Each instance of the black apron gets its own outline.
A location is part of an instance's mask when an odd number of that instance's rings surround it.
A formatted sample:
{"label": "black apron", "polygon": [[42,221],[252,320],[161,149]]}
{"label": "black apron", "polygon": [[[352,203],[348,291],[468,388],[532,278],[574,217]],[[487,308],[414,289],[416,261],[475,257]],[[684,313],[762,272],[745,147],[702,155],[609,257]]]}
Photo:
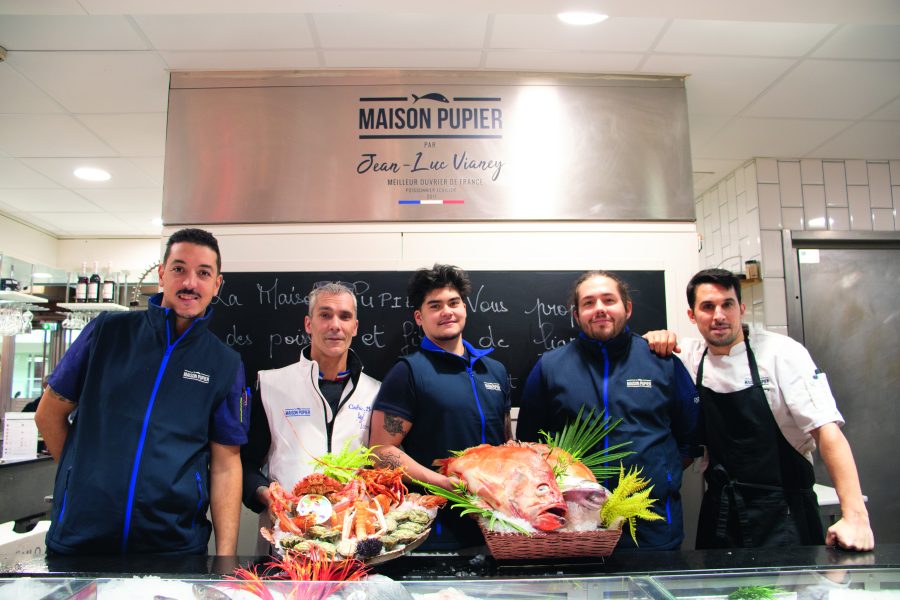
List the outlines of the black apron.
{"label": "black apron", "polygon": [[702,356],[697,375],[697,387],[700,399],[710,463],[704,475],[708,486],[701,504],[697,536],[697,548],[765,547],[824,544],[824,536],[813,486],[815,479],[813,465],[783,437],[766,398],[749,340],[744,338],[753,385],[746,389],[729,393],[719,393],[703,386],[703,370],[707,349]]}

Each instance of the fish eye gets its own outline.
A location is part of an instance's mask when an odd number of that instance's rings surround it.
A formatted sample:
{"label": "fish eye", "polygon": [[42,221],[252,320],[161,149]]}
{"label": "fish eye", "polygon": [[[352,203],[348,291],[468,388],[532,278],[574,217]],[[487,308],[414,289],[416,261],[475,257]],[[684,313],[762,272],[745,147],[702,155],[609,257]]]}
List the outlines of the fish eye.
{"label": "fish eye", "polygon": [[537,491],[540,493],[546,493],[550,488],[548,484],[542,484],[537,487]]}

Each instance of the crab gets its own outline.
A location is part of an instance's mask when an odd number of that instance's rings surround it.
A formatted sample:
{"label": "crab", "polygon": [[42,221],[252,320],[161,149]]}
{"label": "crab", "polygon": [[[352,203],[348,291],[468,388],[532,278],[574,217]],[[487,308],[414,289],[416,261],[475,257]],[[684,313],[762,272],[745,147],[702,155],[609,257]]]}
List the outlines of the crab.
{"label": "crab", "polygon": [[315,494],[327,496],[340,491],[344,488],[344,484],[329,476],[321,473],[312,473],[299,481],[293,488],[293,495],[297,497],[309,494]]}

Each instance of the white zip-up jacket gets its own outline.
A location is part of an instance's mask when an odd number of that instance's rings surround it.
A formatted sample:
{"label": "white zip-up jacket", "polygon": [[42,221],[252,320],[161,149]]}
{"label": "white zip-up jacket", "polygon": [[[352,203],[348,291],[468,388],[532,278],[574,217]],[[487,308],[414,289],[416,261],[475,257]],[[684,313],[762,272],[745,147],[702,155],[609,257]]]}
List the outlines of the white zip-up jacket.
{"label": "white zip-up jacket", "polygon": [[267,458],[267,474],[270,480],[278,481],[288,491],[301,479],[314,471],[314,458],[333,451],[340,451],[346,441],[351,440],[350,449],[368,445],[371,408],[381,383],[363,373],[360,362],[351,349],[348,360],[351,376],[344,389],[336,415],[332,418],[332,409],[318,388],[319,368],[317,362],[308,359],[308,347],[301,352],[300,361],[279,369],[263,370],[258,373],[260,394],[268,421],[271,441]]}

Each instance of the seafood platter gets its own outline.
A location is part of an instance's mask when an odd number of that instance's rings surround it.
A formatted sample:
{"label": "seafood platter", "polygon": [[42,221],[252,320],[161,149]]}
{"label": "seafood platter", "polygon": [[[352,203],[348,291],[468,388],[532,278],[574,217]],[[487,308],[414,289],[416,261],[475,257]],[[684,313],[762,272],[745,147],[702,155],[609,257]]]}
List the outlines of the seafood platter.
{"label": "seafood platter", "polygon": [[290,553],[309,554],[312,546],[317,552],[340,558],[354,558],[368,564],[377,564],[409,552],[425,540],[438,510],[447,500],[441,497],[409,493],[402,480],[404,470],[400,468],[358,468],[351,471],[332,469],[332,474],[315,472],[300,480],[289,492],[274,481],[269,489],[274,527],[261,529],[261,533],[282,556]]}
{"label": "seafood platter", "polygon": [[[447,498],[453,508],[477,517],[490,552],[498,559],[523,559],[584,556],[610,556],[619,539],[624,525],[628,525],[634,537],[637,519],[656,520],[663,518],[649,509],[653,502],[649,495],[648,481],[641,478],[637,468],[626,471],[621,466],[609,467],[608,463],[631,453],[618,451],[627,443],[596,451],[597,442],[618,423],[589,417],[584,421],[579,414],[579,421],[555,437],[545,435],[546,443],[512,441],[495,446],[485,444],[466,449],[449,458],[434,461],[440,472],[461,482],[453,492],[425,485],[427,491]],[[598,483],[598,474],[603,480],[611,476],[619,482],[612,492]]]}

